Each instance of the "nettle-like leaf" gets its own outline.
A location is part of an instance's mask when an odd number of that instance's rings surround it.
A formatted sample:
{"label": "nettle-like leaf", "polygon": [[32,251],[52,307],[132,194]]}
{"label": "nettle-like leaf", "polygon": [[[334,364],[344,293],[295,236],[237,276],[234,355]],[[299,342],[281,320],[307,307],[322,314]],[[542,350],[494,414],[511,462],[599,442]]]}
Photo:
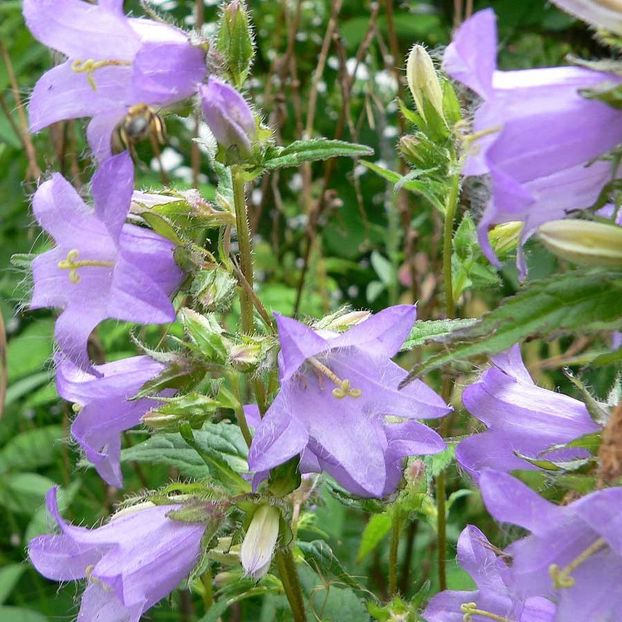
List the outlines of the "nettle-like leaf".
{"label": "nettle-like leaf", "polygon": [[407,383],[414,378],[450,363],[481,355],[491,355],[501,352],[529,337],[548,337],[580,331],[584,334],[598,331],[618,329],[622,327],[622,310],[620,304],[622,293],[622,273],[617,271],[572,271],[562,275],[557,275],[531,283],[515,295],[506,299],[496,308],[471,325],[453,331],[439,341],[444,345],[443,351],[432,356],[413,369],[403,384]]}
{"label": "nettle-like leaf", "polygon": [[348,157],[355,158],[372,155],[374,151],[370,147],[338,140],[321,139],[298,140],[285,147],[271,147],[266,152],[261,166],[269,171],[287,167],[297,167],[306,162],[325,160],[336,157]]}

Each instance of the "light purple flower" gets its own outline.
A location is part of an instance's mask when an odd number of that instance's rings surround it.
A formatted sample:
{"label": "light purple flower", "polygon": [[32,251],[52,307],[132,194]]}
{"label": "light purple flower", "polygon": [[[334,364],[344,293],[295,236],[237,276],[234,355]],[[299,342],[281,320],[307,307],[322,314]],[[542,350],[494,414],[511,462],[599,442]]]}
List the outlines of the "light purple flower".
{"label": "light purple flower", "polygon": [[300,322],[277,315],[280,343],[279,368],[281,389],[272,405],[258,424],[249,454],[249,468],[256,473],[264,472],[301,453],[300,471],[304,473],[326,471],[352,493],[363,496],[381,497],[393,492],[401,479],[403,457],[436,453],[446,446],[438,434],[414,419],[438,418],[451,410],[436,393],[419,380],[401,390],[397,389],[407,372],[391,361],[408,335],[416,316],[416,307],[404,305],[388,308],[341,334],[315,331]]}
{"label": "light purple flower", "polygon": [[[443,591],[433,597],[422,615],[427,622],[463,622],[469,612],[481,611],[515,622],[554,622],[555,606],[551,601],[538,596],[523,598],[514,593],[513,582],[510,566],[501,558],[497,557],[492,546],[482,532],[474,526],[469,525],[462,532],[458,541],[458,563],[473,578],[477,587],[477,591]],[[481,620],[493,619],[492,616],[478,615],[474,612],[471,619],[475,622]]]}
{"label": "light purple flower", "polygon": [[93,367],[98,375],[94,375],[82,370],[66,359],[59,363],[56,370],[56,386],[60,396],[79,405],[80,410],[71,427],[72,436],[79,444],[88,459],[107,483],[118,488],[122,487],[123,481],[120,465],[121,433],[138,425],[146,412],[159,403],[149,398],[129,401],[145,383],[155,377],[164,369],[164,365],[146,356],[137,356]]}
{"label": "light purple flower", "polygon": [[71,581],[87,578],[87,586],[83,594],[77,622],[139,622],[141,615],[174,590],[191,571],[199,559],[204,525],[176,521],[166,517],[170,512],[179,509],[180,505],[143,506],[121,512],[106,524],[94,529],[73,526],[63,520],[58,510],[55,487],[47,494],[47,508],[61,530],[60,535],[45,535],[32,539],[28,548],[30,560],[38,571],[47,578],[58,581]]}
{"label": "light purple flower", "polygon": [[622,619],[622,592],[619,579],[622,573],[622,488],[611,488],[597,491],[565,506],[557,506],[545,500],[521,482],[506,474],[493,471],[485,471],[480,478],[480,486],[487,509],[497,520],[517,525],[531,532],[529,536],[519,539],[505,550],[512,556],[512,578],[514,586],[524,596],[540,596],[552,599],[558,606],[555,622],[615,622]]}
{"label": "light purple flower", "polygon": [[226,149],[236,148],[241,155],[247,155],[251,150],[252,143],[256,136],[256,124],[254,116],[247,102],[239,92],[228,84],[212,77],[209,80],[207,85],[202,85],[200,91],[203,115],[211,131],[219,144]]}
{"label": "light purple flower", "polygon": [[566,443],[584,435],[598,431],[600,427],[592,419],[583,403],[568,396],[539,387],[534,383],[521,359],[520,348],[516,345],[506,352],[492,358],[492,365],[477,382],[467,387],[463,393],[463,402],[469,413],[484,423],[489,429],[485,432],[471,436],[460,443],[456,450],[456,459],[472,476],[477,477],[481,469],[490,468],[502,471],[511,471],[517,469],[537,469],[534,465],[518,457],[515,452],[534,459],[543,459],[561,462],[586,457],[587,451],[579,448],[557,449],[547,453],[549,447]]}
{"label": "light purple flower", "polygon": [[123,14],[123,0],[101,0],[96,5],[80,0],[24,0],[24,14],[28,27],[39,41],[65,55],[67,60],[44,74],[37,83],[31,97],[29,111],[31,131],[35,132],[57,121],[83,117],[92,117],[87,133],[90,146],[98,159],[102,160],[111,154],[111,134],[132,105],[145,104],[158,108],[164,107],[193,95],[206,73],[204,53],[200,48],[192,45],[184,32],[170,25],[145,19],[129,18]]}
{"label": "light purple flower", "polygon": [[[513,220],[523,222],[522,241],[530,237],[541,223],[562,218],[572,210],[590,207],[612,175],[611,163],[602,161],[589,163],[622,142],[622,113],[599,101],[586,99],[578,91],[609,83],[618,83],[620,78],[610,74],[577,67],[559,67],[514,71],[496,71],[497,36],[494,11],[488,8],[477,13],[462,25],[444,55],[443,68],[448,74],[471,89],[483,100],[475,112],[473,131],[480,134],[471,149],[464,170],[465,175],[490,175],[492,194],[478,225],[479,242],[487,257],[494,263],[498,262],[488,240],[488,227]],[[519,265],[524,274],[524,259],[519,251]]]}
{"label": "light purple flower", "polygon": [[134,180],[134,170],[130,156],[126,152],[105,161],[93,177],[92,189],[95,205],[94,211],[86,205],[71,185],[58,173],[39,187],[34,197],[34,214],[39,223],[55,240],[56,247],[38,256],[33,263],[34,287],[31,308],[55,307],[63,310],[56,323],[55,337],[61,351],[77,365],[84,369],[91,369],[86,346],[89,335],[102,320],[109,318],[138,323],[164,323],[174,321],[175,311],[169,297],[178,288],[183,275],[173,258],[174,245],[148,229],[124,223],[130,206]]}

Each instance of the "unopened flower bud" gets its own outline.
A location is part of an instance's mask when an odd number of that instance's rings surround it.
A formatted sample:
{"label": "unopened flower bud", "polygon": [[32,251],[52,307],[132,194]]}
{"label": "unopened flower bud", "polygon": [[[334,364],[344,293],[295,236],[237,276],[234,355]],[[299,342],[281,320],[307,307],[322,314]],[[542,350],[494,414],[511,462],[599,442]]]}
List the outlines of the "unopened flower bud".
{"label": "unopened flower bud", "polygon": [[596,26],[617,34],[622,35],[622,0],[552,0],[553,3],[563,10],[581,19],[591,25]]}
{"label": "unopened flower bud", "polygon": [[410,52],[407,62],[407,80],[419,114],[426,118],[425,109],[430,106],[436,111],[441,118],[444,118],[443,107],[443,94],[440,82],[432,60],[430,56],[423,46],[419,45],[415,45]]}
{"label": "unopened flower bud", "polygon": [[250,152],[257,133],[255,118],[249,105],[239,92],[229,85],[215,78],[210,78],[208,84],[200,87],[203,115],[212,133],[221,147],[227,150],[236,150],[240,156],[248,156]]}
{"label": "unopened flower bud", "polygon": [[262,353],[263,349],[260,343],[246,343],[234,345],[230,350],[229,355],[229,361],[234,368],[243,372],[250,372],[257,368],[262,358]]}
{"label": "unopened flower bud", "polygon": [[369,311],[354,311],[343,314],[331,321],[325,328],[326,330],[337,331],[339,332],[344,331],[351,327],[359,324],[369,318],[371,314]]}
{"label": "unopened flower bud", "polygon": [[226,310],[233,299],[237,282],[235,278],[225,270],[217,268],[213,268],[200,271],[196,274],[191,286],[191,294],[199,304],[200,303],[204,310],[209,312],[213,312]]}
{"label": "unopened flower bud", "polygon": [[240,555],[242,565],[246,575],[258,580],[267,574],[275,549],[279,531],[280,512],[276,507],[268,505],[262,505],[254,513],[241,547]]}
{"label": "unopened flower bud", "polygon": [[253,37],[246,8],[244,2],[240,0],[233,0],[224,6],[218,31],[216,46],[224,58],[229,76],[233,83],[239,87],[243,84],[248,74],[254,55]]}
{"label": "unopened flower bud", "polygon": [[496,226],[489,232],[489,240],[497,256],[501,257],[513,250],[518,246],[523,227],[523,223],[519,221],[510,221],[512,222],[503,223]]}
{"label": "unopened flower bud", "polygon": [[622,227],[590,221],[580,220],[556,220],[543,224],[538,230],[538,237],[550,251],[559,257],[580,265],[622,267]]}

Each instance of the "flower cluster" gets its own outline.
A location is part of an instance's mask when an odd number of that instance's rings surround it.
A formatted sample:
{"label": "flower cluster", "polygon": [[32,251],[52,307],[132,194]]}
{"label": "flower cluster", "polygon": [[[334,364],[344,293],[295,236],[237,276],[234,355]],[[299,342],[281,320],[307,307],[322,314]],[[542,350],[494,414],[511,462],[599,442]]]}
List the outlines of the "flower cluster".
{"label": "flower cluster", "polygon": [[[481,100],[475,111],[472,136],[467,137],[467,150],[464,174],[468,176],[485,176],[490,180],[491,194],[478,224],[479,242],[486,256],[494,263],[498,263],[488,238],[489,226],[519,220],[523,225],[520,241],[525,242],[541,224],[564,217],[573,211],[590,207],[595,202],[604,186],[613,176],[612,164],[603,157],[622,141],[621,113],[603,102],[585,97],[581,91],[621,83],[618,75],[580,67],[559,67],[500,72],[496,67],[497,41],[495,14],[491,8],[478,12],[462,25],[445,52],[443,63],[444,70],[475,93]],[[520,252],[518,259],[521,270],[525,272],[524,258]]]}

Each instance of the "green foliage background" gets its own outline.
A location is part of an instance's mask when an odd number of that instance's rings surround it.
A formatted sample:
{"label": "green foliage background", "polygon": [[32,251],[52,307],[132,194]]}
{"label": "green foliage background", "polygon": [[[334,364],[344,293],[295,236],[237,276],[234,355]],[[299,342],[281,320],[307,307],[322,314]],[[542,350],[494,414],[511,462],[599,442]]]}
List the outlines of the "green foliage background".
{"label": "green foliage background", "polygon": [[[17,107],[25,102],[38,77],[56,61],[53,54],[31,37],[22,20],[20,0],[2,0],[0,7],[0,40],[15,73],[18,89],[13,88],[6,63],[0,63],[0,90],[4,112],[0,116],[0,307],[6,328],[8,384],[0,431],[0,622],[38,622],[69,619],[76,611],[74,584],[60,587],[40,577],[24,560],[27,541],[48,528],[42,498],[51,485],[62,486],[62,507],[73,522],[92,525],[105,518],[119,500],[145,486],[157,488],[169,477],[183,477],[187,464],[149,466],[130,460],[126,461],[126,491],[111,490],[85,465],[67,436],[72,412],[56,395],[51,368],[53,317],[49,312],[26,312],[30,283],[24,263],[10,261],[11,255],[42,252],[49,243],[34,224],[28,200],[37,184],[28,174]],[[441,314],[433,296],[439,289],[438,216],[426,202],[411,196],[411,219],[400,216],[391,186],[356,162],[344,158],[335,162],[328,186],[331,197],[312,234],[309,268],[301,299],[301,314],[318,318],[344,304],[376,310],[397,302],[419,300],[419,317],[435,320]],[[374,6],[364,0],[345,0],[338,21],[338,47],[332,46],[320,86],[313,135],[336,137],[342,110],[347,109],[342,138],[374,147],[374,162],[398,171],[396,145],[400,127],[392,68],[402,72],[404,55],[415,41],[425,44],[438,58],[451,33],[454,2],[395,0],[395,22],[400,58],[391,63],[389,50],[391,45],[384,1],[379,6],[377,29],[344,103],[344,68],[353,69],[355,57],[367,34]],[[313,76],[331,9],[329,0],[248,0],[256,28],[257,56],[247,94],[277,130],[277,139],[284,144],[300,137]],[[345,568],[324,574],[305,569],[302,577],[320,620],[358,621],[370,618],[351,583],[352,577],[380,596],[386,592],[389,516],[340,503],[334,495],[324,494],[313,516],[300,528],[305,542],[324,538]],[[252,196],[257,235],[255,258],[261,297],[270,311],[293,313],[308,236],[308,214],[301,198],[302,178],[299,169],[286,169],[261,181]],[[478,2],[475,7],[494,6],[499,18],[503,69],[562,64],[567,54],[590,57],[600,52],[585,27],[540,0]],[[512,256],[499,276],[487,266],[473,243],[472,225],[466,221],[459,230],[457,270],[464,283],[476,286],[478,292],[465,294],[466,316],[475,317],[518,289]],[[60,124],[32,138],[38,163],[45,175],[58,169],[86,193],[93,168],[85,145],[83,121]],[[412,509],[421,518],[409,532],[413,547],[401,550],[402,595],[409,598],[435,589],[433,510],[424,506]],[[527,359],[541,385],[573,391],[558,369],[606,350],[606,344],[597,341],[575,359],[542,366],[562,353],[569,341],[533,341],[526,347]],[[166,117],[170,139],[165,161],[175,163],[168,172],[174,187],[189,188],[191,129],[180,118],[193,111],[178,109]],[[485,526],[494,534],[477,494],[471,494],[454,469],[449,482],[452,503],[448,533],[452,545],[466,521]],[[282,597],[272,594],[263,600],[253,597],[223,615],[225,620],[288,620]],[[108,321],[98,329],[98,354],[109,361],[134,353],[126,326]],[[199,599],[176,592],[171,603],[154,608],[147,618],[158,622],[198,620],[204,613]],[[181,25],[192,26],[195,3],[189,0],[165,0],[157,10]],[[137,185],[145,189],[161,183],[157,168],[150,168],[151,151],[141,146]],[[532,278],[550,275],[556,267],[552,257],[534,245],[529,252]],[[604,367],[586,378],[601,397],[612,382],[612,372]],[[310,188],[314,200],[318,199],[329,165],[313,164]],[[207,199],[214,197],[214,174],[203,159],[200,190]],[[211,33],[218,14],[217,2],[205,1],[205,32]],[[449,576],[452,589],[468,587],[468,578],[452,563]],[[291,65],[282,65],[291,36],[296,79],[292,80]],[[126,434],[126,448],[148,438],[142,430]],[[457,385],[464,385],[477,369],[466,365]],[[160,338],[159,328],[141,334],[147,340]],[[416,255],[412,268],[404,263],[409,248]],[[137,3],[126,2],[126,9],[141,12]],[[219,604],[206,621],[221,614]],[[376,619],[388,619],[378,610]]]}

